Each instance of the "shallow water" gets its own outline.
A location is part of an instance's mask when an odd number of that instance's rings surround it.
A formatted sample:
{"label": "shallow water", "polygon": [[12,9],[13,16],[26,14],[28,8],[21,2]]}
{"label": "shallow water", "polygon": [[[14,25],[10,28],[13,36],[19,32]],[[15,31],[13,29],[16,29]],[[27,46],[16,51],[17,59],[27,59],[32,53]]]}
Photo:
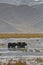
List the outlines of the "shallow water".
{"label": "shallow water", "polygon": [[[0,52],[1,56],[29,56],[30,55],[35,56],[33,55],[38,56],[43,56],[43,38],[8,38],[6,39],[0,39],[0,44],[6,44],[6,45],[2,47],[1,45],[0,48]],[[9,50],[8,49],[8,42],[23,42],[23,41],[27,43],[27,51],[23,51],[16,49],[16,51],[11,50],[13,51]],[[36,52],[35,49],[39,50],[41,52]],[[32,50],[32,51],[31,52],[31,50]]]}

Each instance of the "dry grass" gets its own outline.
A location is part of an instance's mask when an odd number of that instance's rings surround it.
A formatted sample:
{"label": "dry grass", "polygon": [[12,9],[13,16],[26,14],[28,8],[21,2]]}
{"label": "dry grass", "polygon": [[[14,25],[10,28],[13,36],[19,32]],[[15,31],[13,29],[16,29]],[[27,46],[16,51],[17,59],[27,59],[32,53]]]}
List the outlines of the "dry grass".
{"label": "dry grass", "polygon": [[[40,62],[43,62],[43,59],[39,57],[38,59],[38,57],[33,59],[29,60],[31,59],[28,60],[24,59],[19,59],[17,60],[15,59],[16,60],[12,59],[6,61],[8,62],[3,62],[0,58],[0,65],[39,65]],[[4,60],[4,59],[3,58],[3,60]],[[33,61],[35,62],[32,62]],[[37,63],[36,64],[36,62],[37,62]]]}
{"label": "dry grass", "polygon": [[[6,63],[4,61],[4,64],[1,60],[0,63],[0,65],[27,65],[26,62],[27,61],[22,60],[20,60],[16,61],[18,60],[15,61],[12,59],[10,60]],[[22,61],[23,61],[23,62],[22,63]]]}
{"label": "dry grass", "polygon": [[4,44],[0,43],[0,46],[6,46],[6,44]]}
{"label": "dry grass", "polygon": [[8,33],[4,34],[6,33],[2,34],[0,32],[0,38],[43,38],[43,34],[8,34],[10,33],[6,34]]}
{"label": "dry grass", "polygon": [[43,59],[39,57],[40,58],[36,58],[35,61],[37,61],[39,64],[39,62],[43,62]]}

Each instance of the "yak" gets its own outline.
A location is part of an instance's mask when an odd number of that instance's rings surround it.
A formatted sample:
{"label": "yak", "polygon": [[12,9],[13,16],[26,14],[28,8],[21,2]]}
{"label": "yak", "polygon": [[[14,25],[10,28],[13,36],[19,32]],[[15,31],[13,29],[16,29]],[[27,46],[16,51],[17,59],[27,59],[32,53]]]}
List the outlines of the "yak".
{"label": "yak", "polygon": [[16,45],[18,45],[14,42],[15,43],[8,43],[8,48],[15,48]]}
{"label": "yak", "polygon": [[26,48],[24,47],[28,45],[24,42],[20,42],[14,43],[16,42],[12,43],[8,43],[8,49],[13,48],[15,48],[17,45],[17,48]]}
{"label": "yak", "polygon": [[28,45],[24,42],[18,42],[17,45],[18,48],[26,48],[24,47]]}

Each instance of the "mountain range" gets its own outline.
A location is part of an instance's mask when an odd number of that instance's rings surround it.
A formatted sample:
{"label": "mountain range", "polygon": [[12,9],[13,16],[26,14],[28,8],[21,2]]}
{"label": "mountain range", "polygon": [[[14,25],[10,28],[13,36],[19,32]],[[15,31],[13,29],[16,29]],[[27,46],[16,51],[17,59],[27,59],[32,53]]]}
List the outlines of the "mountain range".
{"label": "mountain range", "polygon": [[1,3],[0,4],[0,32],[8,32],[21,33],[43,33],[43,3],[35,5],[30,6],[26,5],[22,5],[18,6],[9,4]]}

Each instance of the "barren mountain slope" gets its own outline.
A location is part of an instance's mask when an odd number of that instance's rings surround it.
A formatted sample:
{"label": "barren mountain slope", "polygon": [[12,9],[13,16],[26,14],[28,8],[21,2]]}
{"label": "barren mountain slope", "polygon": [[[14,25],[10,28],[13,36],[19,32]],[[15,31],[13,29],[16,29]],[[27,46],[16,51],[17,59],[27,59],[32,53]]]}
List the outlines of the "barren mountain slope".
{"label": "barren mountain slope", "polygon": [[0,3],[0,32],[9,32],[22,33],[41,33],[39,32],[43,33],[43,4],[40,4],[36,6],[37,5],[32,6],[22,5],[18,6],[14,5],[4,4]]}

